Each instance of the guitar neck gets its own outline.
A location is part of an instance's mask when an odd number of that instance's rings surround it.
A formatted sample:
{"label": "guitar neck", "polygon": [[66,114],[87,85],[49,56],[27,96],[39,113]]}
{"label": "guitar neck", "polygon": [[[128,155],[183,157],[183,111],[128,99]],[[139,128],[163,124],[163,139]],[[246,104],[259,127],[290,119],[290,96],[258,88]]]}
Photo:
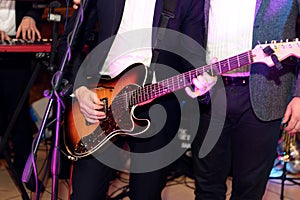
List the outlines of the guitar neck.
{"label": "guitar neck", "polygon": [[220,61],[209,65],[203,66],[175,76],[169,78],[161,81],[154,84],[147,85],[136,90],[132,91],[127,94],[128,104],[130,106],[138,105],[156,98],[160,97],[169,93],[177,91],[186,87],[192,85],[192,79],[205,72],[209,72],[213,75],[219,75],[228,71],[253,63],[253,59],[252,50],[240,54]]}

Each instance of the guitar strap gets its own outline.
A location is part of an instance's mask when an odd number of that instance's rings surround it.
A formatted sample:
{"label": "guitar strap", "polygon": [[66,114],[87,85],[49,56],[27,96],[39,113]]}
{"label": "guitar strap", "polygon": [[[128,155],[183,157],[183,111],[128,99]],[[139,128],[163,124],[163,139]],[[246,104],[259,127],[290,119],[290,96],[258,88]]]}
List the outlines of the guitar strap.
{"label": "guitar strap", "polygon": [[177,3],[178,0],[164,0],[163,5],[163,10],[160,17],[159,25],[159,29],[157,29],[156,38],[155,36],[156,39],[153,46],[153,53],[150,67],[148,71],[148,81],[150,77],[152,81],[154,77],[153,76],[155,69],[155,65],[158,59],[159,53],[159,49],[156,47],[159,47],[161,41],[163,40],[168,23],[171,18],[175,18],[175,11]]}

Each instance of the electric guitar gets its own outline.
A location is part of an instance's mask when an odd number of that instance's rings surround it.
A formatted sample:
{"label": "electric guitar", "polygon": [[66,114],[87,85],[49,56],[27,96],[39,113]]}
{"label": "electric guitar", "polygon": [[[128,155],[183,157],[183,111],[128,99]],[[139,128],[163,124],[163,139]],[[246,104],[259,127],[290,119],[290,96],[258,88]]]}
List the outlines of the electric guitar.
{"label": "electric guitar", "polygon": [[108,143],[108,141],[113,141],[117,135],[128,135],[133,136],[144,133],[150,127],[150,121],[147,119],[139,119],[134,116],[134,109],[138,106],[148,103],[157,98],[184,88],[192,85],[192,79],[196,77],[204,72],[209,71],[214,75],[219,75],[225,72],[250,64],[260,62],[264,63],[269,66],[280,66],[279,62],[290,56],[300,57],[300,42],[297,40],[290,42],[272,42],[268,44],[259,44],[253,49],[235,56],[219,61],[219,62],[197,68],[192,70],[149,85],[143,85],[147,68],[145,67],[134,67],[121,74],[114,79],[101,81],[96,88],[93,89],[105,104],[106,119],[100,121],[94,124],[88,124],[80,111],[79,105],[76,101],[72,103],[71,109],[67,113],[66,121],[65,122],[66,126],[65,145],[68,152],[76,158],[88,156]]}

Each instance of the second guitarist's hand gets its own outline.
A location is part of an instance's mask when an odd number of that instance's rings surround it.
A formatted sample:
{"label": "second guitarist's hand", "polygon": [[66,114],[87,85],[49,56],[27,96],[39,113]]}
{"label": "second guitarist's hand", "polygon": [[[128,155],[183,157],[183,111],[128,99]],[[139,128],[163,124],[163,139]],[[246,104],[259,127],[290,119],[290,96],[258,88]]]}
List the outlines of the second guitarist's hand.
{"label": "second guitarist's hand", "polygon": [[[217,81],[217,77],[215,76],[211,76],[206,72],[202,73],[204,74],[198,76],[192,80],[194,88],[193,92],[191,89],[192,88],[186,87],[185,89],[186,93],[192,98],[197,98],[195,97],[201,96],[208,92],[216,83]],[[211,61],[211,63],[216,63],[218,59],[215,56]]]}
{"label": "second guitarist's hand", "polygon": [[293,97],[286,109],[282,123],[288,123],[288,126],[284,129],[289,133],[300,133],[300,97]]}
{"label": "second guitarist's hand", "polygon": [[101,102],[96,93],[84,86],[80,86],[82,87],[77,88],[74,93],[79,105],[80,109],[81,112],[87,121],[87,122],[92,123],[96,123],[100,121],[98,120],[105,119],[106,115],[106,114],[103,110],[104,106],[103,102]]}

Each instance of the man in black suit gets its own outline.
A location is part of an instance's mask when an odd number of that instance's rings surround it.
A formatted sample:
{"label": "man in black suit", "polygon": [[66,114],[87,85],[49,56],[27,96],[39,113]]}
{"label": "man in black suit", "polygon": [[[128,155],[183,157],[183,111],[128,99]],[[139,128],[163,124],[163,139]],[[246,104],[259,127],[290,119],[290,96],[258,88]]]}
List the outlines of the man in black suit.
{"label": "man in black suit", "polygon": [[[99,23],[97,44],[100,44],[115,35],[121,35],[114,40],[109,52],[96,53],[97,60],[113,57],[114,51],[123,45],[125,41],[128,37],[121,37],[124,32],[135,30],[142,30],[142,28],[146,28],[159,27],[159,22],[163,8],[163,4],[169,1],[157,0],[149,0],[145,1],[135,0],[100,0],[94,1],[90,0],[85,11],[83,26],[86,34],[91,28],[89,23],[97,19]],[[105,199],[113,171],[111,167],[91,156],[75,161],[73,177],[73,191],[71,199]],[[100,72],[113,78],[119,75],[133,64],[143,62],[148,68],[151,60],[151,56],[135,52],[128,57],[139,59],[133,61],[123,60],[126,65],[118,65],[110,64],[109,70],[95,67],[92,73],[88,72],[83,69],[76,74],[83,78],[74,84],[74,94],[79,103],[81,112],[84,116],[86,121],[92,124],[104,119],[103,104],[87,86],[85,82],[87,76],[97,77]],[[178,116],[180,116],[180,107],[175,97],[171,94],[157,99],[149,105],[145,107],[137,108],[138,117],[147,115],[147,109],[156,104],[158,104],[166,109],[167,118],[163,128],[155,135],[146,135],[152,132],[148,130],[143,138],[130,137],[126,139],[130,148],[130,152],[139,153],[150,153],[160,149],[170,142],[178,130]],[[178,0],[175,11],[175,16],[169,20],[167,28],[181,33],[190,37],[200,46],[203,44],[203,24],[204,20],[201,11],[203,8],[203,2],[198,0]],[[135,172],[131,171],[130,178],[130,199],[135,200],[157,200],[161,199],[161,192],[165,185],[166,181],[166,165],[163,165],[159,168],[146,171]],[[181,72],[187,71],[191,67],[189,63],[183,61],[179,58],[166,51],[160,51],[157,62],[165,64]],[[169,155],[160,155],[154,158],[150,162],[145,156],[145,160],[137,160],[131,156],[131,161],[130,170],[135,169],[147,163],[150,165],[161,162],[166,158],[172,154],[169,151]],[[166,78],[168,74],[160,71],[156,68],[156,78],[159,80]],[[171,50],[179,46],[188,44],[182,44],[179,38],[168,45],[175,46]],[[199,60],[197,64],[205,64],[201,57],[196,56],[195,60]],[[129,44],[135,44],[141,35],[137,34],[134,40]],[[186,49],[189,56],[194,55],[191,47]],[[109,157],[108,148],[103,151],[101,155]],[[155,119],[151,122],[154,128],[159,125]],[[149,38],[145,39],[151,43],[151,33]],[[91,68],[93,64],[87,64],[87,68]],[[73,59],[76,54],[72,51]],[[82,42],[82,38],[77,40]],[[77,46],[77,50],[82,49]],[[116,159],[116,163],[121,162]],[[147,32],[141,37],[146,36]],[[78,67],[73,66],[73,69]]]}

